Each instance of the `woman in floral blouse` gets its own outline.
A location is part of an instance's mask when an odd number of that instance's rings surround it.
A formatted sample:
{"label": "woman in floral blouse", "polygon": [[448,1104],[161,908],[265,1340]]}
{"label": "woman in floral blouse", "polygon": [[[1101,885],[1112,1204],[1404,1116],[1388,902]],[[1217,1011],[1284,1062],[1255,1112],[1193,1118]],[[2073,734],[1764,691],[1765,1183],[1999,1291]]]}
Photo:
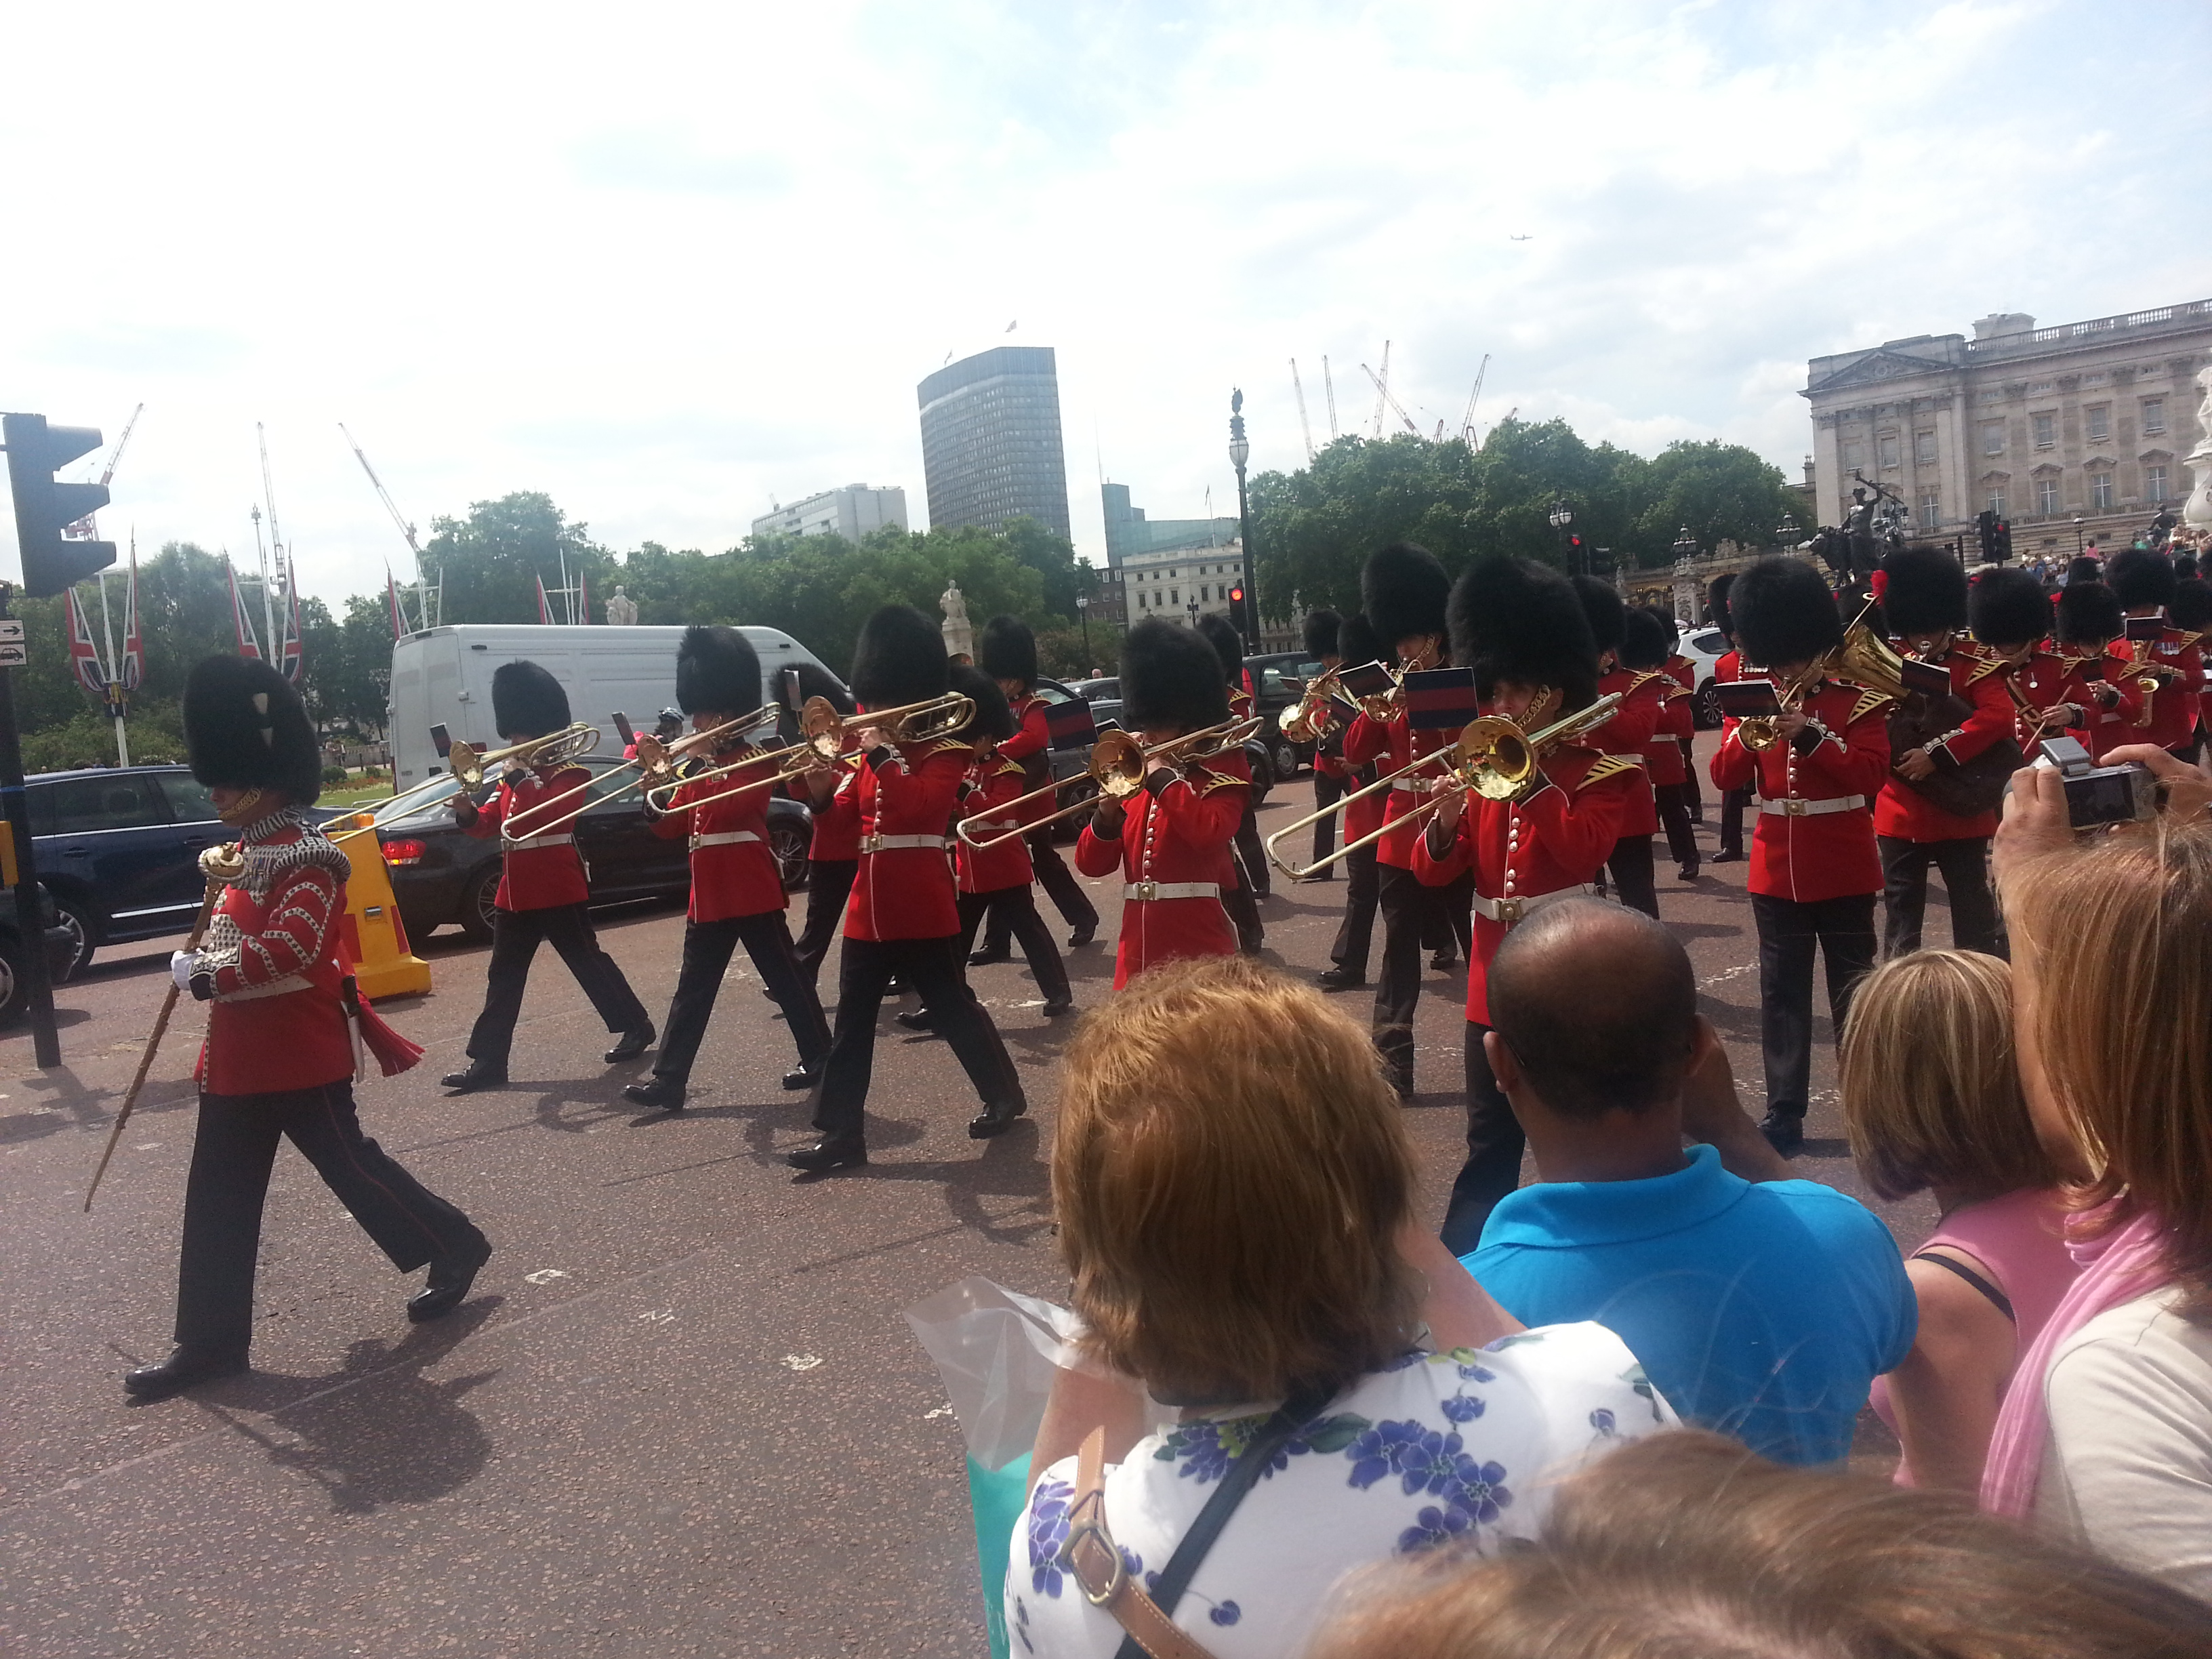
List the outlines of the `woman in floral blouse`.
{"label": "woman in floral blouse", "polygon": [[[1063,1372],[1032,1459],[1034,1486],[1013,1540],[1004,1607],[1014,1652],[1030,1656],[1111,1656],[1124,1633],[1058,1564],[1075,1481],[1073,1450],[1094,1425],[1106,1428],[1105,1520],[1131,1576],[1149,1589],[1238,1453],[1287,1396],[1327,1400],[1280,1450],[1235,1512],[1170,1616],[1218,1659],[1297,1651],[1332,1584],[1346,1569],[1451,1540],[1483,1553],[1537,1532],[1553,1483],[1588,1456],[1675,1421],[1620,1340],[1594,1323],[1521,1330],[1413,1220],[1413,1164],[1394,1097],[1380,1077],[1367,1033],[1309,988],[1236,957],[1170,965],[1146,973],[1084,1025],[1069,1055],[1052,1179],[1075,1308],[1086,1320],[1085,1372]],[[1146,1434],[1147,1394],[1180,1415],[1165,1431]]]}

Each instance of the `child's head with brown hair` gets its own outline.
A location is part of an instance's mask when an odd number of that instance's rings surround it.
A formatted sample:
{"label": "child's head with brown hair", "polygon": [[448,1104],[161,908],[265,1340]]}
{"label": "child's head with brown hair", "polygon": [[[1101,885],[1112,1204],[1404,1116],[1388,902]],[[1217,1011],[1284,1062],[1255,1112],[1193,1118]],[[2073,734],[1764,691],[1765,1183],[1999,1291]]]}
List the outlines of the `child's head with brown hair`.
{"label": "child's head with brown hair", "polygon": [[1927,950],[1893,958],[1863,981],[1854,995],[1838,1057],[1844,1115],[1853,1158],[1869,1188],[1884,1200],[1897,1200],[1932,1186],[1970,1201],[2056,1184],[2061,1175],[2036,1137],[2021,1085],[2014,1042],[2011,970],[2006,961],[1974,951]]}
{"label": "child's head with brown hair", "polygon": [[1161,965],[1147,971],[1081,1025],[1067,1056],[1051,1171],[1062,1248],[1092,1356],[1145,1379],[1157,1396],[1184,1401],[1269,1401],[1303,1387],[1340,1387],[1405,1352],[1419,1328],[1417,1278],[1398,1254],[1395,1237],[1412,1214],[1413,1166],[1393,1093],[1382,1079],[1367,1030],[1332,1008],[1316,991],[1238,957]]}

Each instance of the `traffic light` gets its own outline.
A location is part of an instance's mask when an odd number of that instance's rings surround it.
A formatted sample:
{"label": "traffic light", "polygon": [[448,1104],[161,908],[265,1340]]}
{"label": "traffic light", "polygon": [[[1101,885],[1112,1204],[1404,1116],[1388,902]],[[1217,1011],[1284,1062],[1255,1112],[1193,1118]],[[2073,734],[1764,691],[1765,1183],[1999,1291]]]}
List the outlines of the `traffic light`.
{"label": "traffic light", "polygon": [[1993,543],[1996,560],[2000,562],[2009,562],[2013,556],[2012,532],[2008,523],[2001,518],[1996,518],[1993,525]]}
{"label": "traffic light", "polygon": [[1588,555],[1583,538],[1578,534],[1570,534],[1567,538],[1568,562],[1567,568],[1569,574],[1589,574]]}
{"label": "traffic light", "polygon": [[52,475],[61,467],[100,447],[103,441],[97,428],[50,427],[42,415],[10,413],[0,416],[0,439],[6,447],[25,592],[30,597],[53,597],[114,562],[117,550],[111,542],[64,539],[63,530],[108,503],[110,495],[104,485],[58,482]]}
{"label": "traffic light", "polygon": [[1249,623],[1246,599],[1246,590],[1240,581],[1233,585],[1228,589],[1229,617],[1240,637],[1249,641],[1254,636]]}
{"label": "traffic light", "polygon": [[1994,562],[1998,556],[1996,551],[1996,529],[1997,516],[1993,510],[1984,509],[1976,516],[1980,563]]}

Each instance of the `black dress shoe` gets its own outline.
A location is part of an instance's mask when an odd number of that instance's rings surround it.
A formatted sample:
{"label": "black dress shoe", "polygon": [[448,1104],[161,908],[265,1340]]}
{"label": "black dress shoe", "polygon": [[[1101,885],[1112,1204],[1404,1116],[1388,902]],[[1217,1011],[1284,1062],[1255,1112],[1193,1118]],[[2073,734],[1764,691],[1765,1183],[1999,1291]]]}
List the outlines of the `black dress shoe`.
{"label": "black dress shoe", "polygon": [[438,1318],[455,1309],[465,1298],[478,1273],[493,1252],[489,1241],[479,1233],[474,1243],[431,1261],[424,1288],[410,1299],[405,1307],[410,1321],[422,1322]]}
{"label": "black dress shoe", "polygon": [[908,1030],[926,1032],[933,1029],[930,1010],[925,1009],[899,1012],[895,1017],[896,1023]]}
{"label": "black dress shoe", "polygon": [[245,1372],[249,1368],[246,1349],[204,1349],[179,1345],[164,1361],[126,1371],[122,1382],[126,1393],[143,1402],[163,1399],[207,1381]]}
{"label": "black dress shoe", "polygon": [[1335,967],[1317,975],[1315,984],[1325,992],[1339,992],[1364,988],[1369,984],[1364,975],[1354,975],[1347,968]]}
{"label": "black dress shoe", "polygon": [[655,1028],[649,1023],[623,1034],[617,1042],[605,1053],[603,1058],[610,1065],[629,1060],[639,1056],[653,1044],[656,1036]]}
{"label": "black dress shoe", "polygon": [[1043,1016],[1048,1018],[1057,1018],[1070,1012],[1074,1007],[1074,1000],[1071,992],[1063,992],[1045,1000],[1042,1010]]}
{"label": "black dress shoe", "polygon": [[1723,849],[1716,853],[1708,861],[1714,864],[1723,864],[1741,861],[1743,855],[1740,850]]}
{"label": "black dress shoe", "polygon": [[1460,966],[1460,960],[1455,952],[1438,951],[1432,956],[1430,964],[1430,970],[1438,972],[1452,972]]}
{"label": "black dress shoe", "polygon": [[785,1163],[793,1168],[808,1173],[824,1173],[839,1168],[866,1165],[867,1159],[864,1139],[857,1135],[823,1139],[813,1146],[785,1154]]}
{"label": "black dress shoe", "polygon": [[820,1073],[821,1063],[817,1061],[812,1066],[803,1065],[785,1073],[781,1081],[783,1088],[787,1091],[811,1090],[818,1079]]}
{"label": "black dress shoe", "polygon": [[494,1066],[483,1061],[472,1061],[465,1070],[446,1074],[440,1079],[442,1086],[458,1095],[505,1085],[508,1080],[505,1066]]}
{"label": "black dress shoe", "polygon": [[1759,1130],[1777,1152],[1786,1157],[1801,1150],[1803,1144],[1802,1119],[1801,1115],[1778,1113],[1770,1109],[1763,1117],[1759,1126]]}
{"label": "black dress shoe", "polygon": [[967,960],[969,967],[981,967],[1011,961],[1011,953],[1009,950],[986,947],[976,951],[969,955]]}
{"label": "black dress shoe", "polygon": [[1680,866],[1678,872],[1678,880],[1686,883],[1695,883],[1698,878],[1698,866],[1693,863]]}
{"label": "black dress shoe", "polygon": [[1025,1098],[1017,1098],[1012,1101],[988,1103],[984,1111],[971,1121],[968,1126],[969,1138],[979,1139],[994,1138],[1006,1132],[1028,1110]]}
{"label": "black dress shoe", "polygon": [[1073,930],[1067,941],[1068,948],[1073,949],[1086,946],[1096,941],[1097,927],[1094,924],[1090,926],[1079,926]]}
{"label": "black dress shoe", "polygon": [[678,1112],[683,1109],[686,1096],[686,1085],[674,1079],[655,1076],[647,1082],[626,1085],[622,1091],[624,1097],[634,1103],[654,1110]]}

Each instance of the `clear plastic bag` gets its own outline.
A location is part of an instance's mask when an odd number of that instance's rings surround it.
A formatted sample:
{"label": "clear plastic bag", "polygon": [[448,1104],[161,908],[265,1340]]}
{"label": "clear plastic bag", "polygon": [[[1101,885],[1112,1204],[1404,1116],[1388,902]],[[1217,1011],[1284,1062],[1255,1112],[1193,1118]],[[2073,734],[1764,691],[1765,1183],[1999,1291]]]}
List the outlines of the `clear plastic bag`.
{"label": "clear plastic bag", "polygon": [[1073,1345],[1082,1327],[1073,1311],[1038,1298],[1021,1295],[981,1276],[971,1275],[904,1310],[917,1339],[935,1363],[975,1465],[987,1472],[998,1470],[1031,1450],[1057,1370],[1077,1364]]}

